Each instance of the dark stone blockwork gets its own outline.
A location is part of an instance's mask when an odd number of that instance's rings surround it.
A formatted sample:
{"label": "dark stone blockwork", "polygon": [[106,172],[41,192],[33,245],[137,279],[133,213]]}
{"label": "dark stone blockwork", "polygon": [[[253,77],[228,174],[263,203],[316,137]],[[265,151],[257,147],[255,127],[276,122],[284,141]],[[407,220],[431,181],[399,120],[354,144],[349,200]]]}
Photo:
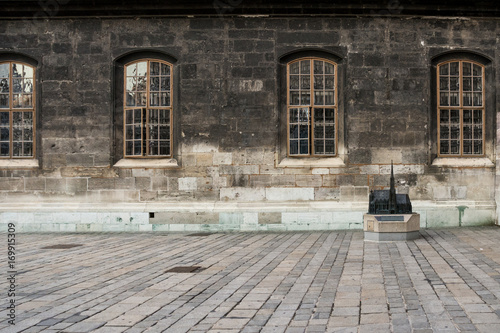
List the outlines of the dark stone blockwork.
{"label": "dark stone blockwork", "polygon": [[[363,214],[371,190],[387,190],[390,184],[389,160],[394,160],[395,186],[399,194],[411,196],[414,212],[426,212],[427,225],[457,225],[458,205],[469,207],[462,216],[461,224],[492,224],[496,219],[497,181],[497,112],[500,108],[500,65],[497,44],[500,33],[498,2],[486,1],[479,4],[468,1],[414,1],[392,9],[383,1],[341,1],[318,3],[265,1],[243,1],[240,5],[217,8],[210,2],[155,1],[147,0],[127,5],[122,1],[104,0],[89,5],[85,0],[60,1],[57,10],[46,11],[39,1],[6,1],[0,13],[0,61],[30,61],[36,68],[36,166],[13,166],[0,159],[0,203],[38,202],[42,204],[83,203],[96,206],[110,204],[127,210],[125,204],[155,204],[159,207],[187,207],[196,202],[217,203],[245,202],[255,212],[269,204],[277,215],[293,211],[297,218],[283,214],[283,223],[306,225],[299,213],[319,212],[310,202],[325,201],[325,215],[316,219],[331,229],[356,227],[353,217],[343,215],[348,209]],[[138,58],[162,59],[173,64],[173,162],[157,166],[116,165],[123,157],[123,65]],[[322,57],[338,63],[337,157],[328,159],[287,158],[287,100],[286,63],[299,57]],[[437,159],[436,64],[448,59],[469,59],[485,65],[485,84],[484,155],[471,159]]]}

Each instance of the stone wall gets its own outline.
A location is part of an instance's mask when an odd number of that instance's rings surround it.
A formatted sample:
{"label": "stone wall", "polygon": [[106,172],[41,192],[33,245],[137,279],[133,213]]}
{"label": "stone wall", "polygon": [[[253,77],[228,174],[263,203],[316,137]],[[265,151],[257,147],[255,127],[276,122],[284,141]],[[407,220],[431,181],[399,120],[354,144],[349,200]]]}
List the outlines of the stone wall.
{"label": "stone wall", "polygon": [[[381,189],[389,186],[390,162],[394,162],[398,193],[409,193],[415,210],[421,214],[422,227],[491,224],[496,221],[496,115],[500,70],[496,46],[500,41],[500,29],[496,19],[398,18],[392,17],[336,18],[313,18],[65,19],[30,22],[15,20],[0,20],[0,53],[21,53],[38,61],[37,74],[37,157],[40,167],[4,166],[0,168],[0,218],[2,222],[14,221],[28,230],[283,230],[361,228],[370,189]],[[114,136],[117,126],[115,104],[115,60],[131,51],[163,51],[177,60],[174,66],[174,115],[177,127],[175,139],[177,168],[115,167],[118,148]],[[299,166],[284,163],[280,114],[286,111],[280,76],[282,72],[281,57],[292,51],[321,50],[339,55],[340,113],[343,118],[341,155],[334,165],[306,162]],[[431,66],[433,57],[452,50],[470,51],[492,59],[493,86],[485,87],[494,102],[487,111],[493,120],[484,124],[490,129],[486,136],[491,150],[483,160],[471,165],[436,166],[431,123],[435,116]]]}

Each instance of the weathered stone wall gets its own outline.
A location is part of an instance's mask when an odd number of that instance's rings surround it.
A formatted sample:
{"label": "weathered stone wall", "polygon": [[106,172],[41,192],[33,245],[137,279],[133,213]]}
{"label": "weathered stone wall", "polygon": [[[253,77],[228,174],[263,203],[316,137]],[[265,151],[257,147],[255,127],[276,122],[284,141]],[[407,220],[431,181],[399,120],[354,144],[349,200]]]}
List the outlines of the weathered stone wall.
{"label": "weathered stone wall", "polygon": [[[439,226],[495,223],[496,151],[489,154],[491,166],[469,167],[442,167],[433,165],[431,119],[436,116],[432,104],[431,61],[434,56],[450,50],[469,50],[491,59],[495,85],[485,87],[495,102],[487,111],[494,120],[484,124],[491,129],[487,139],[492,148],[496,143],[496,113],[500,100],[495,98],[499,88],[500,69],[496,47],[500,37],[500,28],[496,19],[439,19],[371,17],[359,18],[314,18],[63,19],[38,22],[0,21],[0,52],[18,52],[38,60],[38,115],[37,156],[41,167],[32,169],[0,169],[0,203],[5,217],[20,222],[32,219],[32,223],[49,223],[57,230],[66,211],[79,212],[70,219],[76,230],[88,230],[80,224],[106,223],[110,211],[118,210],[127,216],[119,218],[129,222],[132,215],[140,212],[141,230],[148,230],[152,225],[195,224],[199,226],[181,230],[213,229],[245,229],[284,230],[296,228],[361,228],[362,220],[356,221],[366,209],[369,190],[389,186],[390,162],[394,161],[398,192],[409,192],[415,211],[422,213],[422,226]],[[114,130],[122,124],[114,122],[114,60],[130,51],[155,50],[168,53],[178,61],[174,64],[175,86],[174,110],[178,134],[174,137],[178,168],[116,168]],[[317,49],[333,52],[342,58],[339,64],[341,79],[340,110],[344,120],[342,165],[329,167],[283,167],[280,149],[280,113],[285,112],[284,97],[280,93],[280,57],[289,52]],[[30,212],[30,217],[19,218],[19,212]],[[154,219],[146,215],[155,211]]]}

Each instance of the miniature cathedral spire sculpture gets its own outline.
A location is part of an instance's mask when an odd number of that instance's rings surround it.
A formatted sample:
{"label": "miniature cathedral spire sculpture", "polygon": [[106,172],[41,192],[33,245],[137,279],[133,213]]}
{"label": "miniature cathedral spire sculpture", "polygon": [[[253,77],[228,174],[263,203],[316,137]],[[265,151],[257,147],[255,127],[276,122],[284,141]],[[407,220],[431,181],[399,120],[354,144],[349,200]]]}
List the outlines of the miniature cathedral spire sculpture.
{"label": "miniature cathedral spire sculpture", "polygon": [[389,212],[390,214],[394,214],[396,212],[397,204],[394,175],[393,168],[393,162],[391,159],[391,170],[389,199]]}
{"label": "miniature cathedral spire sculpture", "polygon": [[369,201],[369,214],[412,214],[412,208],[410,200],[408,194],[396,194],[395,183],[393,168],[393,163],[391,160],[391,165],[390,190],[376,190],[370,192]]}

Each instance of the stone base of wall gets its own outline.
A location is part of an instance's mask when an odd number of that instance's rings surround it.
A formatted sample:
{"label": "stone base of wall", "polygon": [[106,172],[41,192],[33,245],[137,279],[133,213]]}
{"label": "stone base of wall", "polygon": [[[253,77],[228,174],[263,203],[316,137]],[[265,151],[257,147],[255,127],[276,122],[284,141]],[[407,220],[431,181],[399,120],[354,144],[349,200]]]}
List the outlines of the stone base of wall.
{"label": "stone base of wall", "polygon": [[[368,206],[366,202],[341,203],[324,201],[318,202],[296,201],[298,202],[263,202],[255,203],[213,202],[186,203],[178,202],[155,204],[51,204],[45,203],[0,205],[0,231],[6,231],[8,223],[15,223],[17,232],[131,232],[154,231],[187,232],[262,231],[301,231],[363,229],[363,218]],[[495,224],[496,212],[494,202],[436,202],[414,201],[413,210],[421,215],[420,228],[426,228],[491,225]]]}

